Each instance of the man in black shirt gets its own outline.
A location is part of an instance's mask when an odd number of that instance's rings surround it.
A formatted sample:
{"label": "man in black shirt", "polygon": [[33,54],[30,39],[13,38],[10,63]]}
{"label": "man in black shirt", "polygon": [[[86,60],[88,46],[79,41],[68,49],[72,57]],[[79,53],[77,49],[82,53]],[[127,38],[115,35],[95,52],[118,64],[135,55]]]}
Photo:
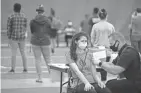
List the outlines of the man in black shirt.
{"label": "man in black shirt", "polygon": [[96,64],[100,66],[105,70],[110,73],[116,75],[122,74],[126,77],[123,79],[117,79],[109,80],[106,84],[108,88],[113,92],[111,93],[141,93],[141,65],[139,53],[133,48],[129,45],[126,44],[126,39],[125,41],[124,36],[119,33],[115,32],[109,36],[109,41],[111,46],[110,47],[114,52],[118,52],[118,56],[117,57],[112,63],[110,62],[102,62],[95,59],[94,64]]}

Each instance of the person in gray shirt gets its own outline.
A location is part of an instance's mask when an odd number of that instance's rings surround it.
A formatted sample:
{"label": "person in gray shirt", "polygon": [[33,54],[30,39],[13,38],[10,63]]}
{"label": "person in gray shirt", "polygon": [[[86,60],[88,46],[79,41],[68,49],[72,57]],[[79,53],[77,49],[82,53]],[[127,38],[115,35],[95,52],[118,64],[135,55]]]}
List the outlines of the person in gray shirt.
{"label": "person in gray shirt", "polygon": [[137,8],[135,12],[133,14],[131,19],[130,30],[130,34],[131,44],[135,49],[141,53],[141,8]]}

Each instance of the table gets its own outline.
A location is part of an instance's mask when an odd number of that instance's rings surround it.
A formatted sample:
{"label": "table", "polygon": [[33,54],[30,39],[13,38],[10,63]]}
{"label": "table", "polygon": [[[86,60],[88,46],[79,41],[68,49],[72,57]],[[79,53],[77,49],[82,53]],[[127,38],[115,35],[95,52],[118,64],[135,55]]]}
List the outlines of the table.
{"label": "table", "polygon": [[62,89],[63,85],[65,85],[67,83],[69,82],[67,82],[63,83],[62,79],[63,77],[63,72],[66,73],[67,73],[69,68],[69,67],[65,65],[67,64],[49,64],[50,68],[51,69],[55,70],[60,71],[60,93],[62,93]]}

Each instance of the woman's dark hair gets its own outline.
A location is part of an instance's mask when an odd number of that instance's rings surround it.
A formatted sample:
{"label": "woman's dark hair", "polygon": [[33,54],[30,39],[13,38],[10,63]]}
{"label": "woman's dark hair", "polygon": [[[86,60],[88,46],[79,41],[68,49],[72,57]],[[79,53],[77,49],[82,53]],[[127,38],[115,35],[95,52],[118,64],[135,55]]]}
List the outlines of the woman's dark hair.
{"label": "woman's dark hair", "polygon": [[15,3],[14,6],[14,12],[20,12],[21,10],[21,4],[17,3]]}
{"label": "woman's dark hair", "polygon": [[[80,32],[76,34],[75,34],[72,39],[70,49],[70,54],[72,61],[73,59],[75,63],[77,60],[77,56],[76,52],[77,46],[76,41],[78,41],[79,40],[81,36],[85,36],[87,39],[88,40],[89,40],[89,36],[84,32]],[[87,43],[88,43],[88,42],[87,41]]]}
{"label": "woman's dark hair", "polygon": [[105,9],[101,9],[99,13],[100,20],[101,18],[102,20],[106,18],[107,17],[107,13]]}

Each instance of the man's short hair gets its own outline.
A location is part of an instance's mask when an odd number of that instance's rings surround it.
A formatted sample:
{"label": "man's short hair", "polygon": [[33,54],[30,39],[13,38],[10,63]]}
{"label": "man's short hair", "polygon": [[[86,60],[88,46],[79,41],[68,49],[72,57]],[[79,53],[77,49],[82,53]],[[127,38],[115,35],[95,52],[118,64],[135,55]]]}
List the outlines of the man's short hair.
{"label": "man's short hair", "polygon": [[97,14],[99,12],[99,8],[95,7],[93,10],[93,13]]}
{"label": "man's short hair", "polygon": [[85,18],[88,18],[90,16],[87,14],[85,14]]}
{"label": "man's short hair", "polygon": [[126,42],[125,38],[124,37],[121,33],[117,32],[112,33],[109,37],[110,38],[112,38],[112,40],[116,40],[124,42]]}
{"label": "man's short hair", "polygon": [[141,13],[141,8],[138,8],[136,9],[137,13]]}
{"label": "man's short hair", "polygon": [[21,10],[21,4],[17,3],[15,3],[14,6],[14,12],[20,12]]}

